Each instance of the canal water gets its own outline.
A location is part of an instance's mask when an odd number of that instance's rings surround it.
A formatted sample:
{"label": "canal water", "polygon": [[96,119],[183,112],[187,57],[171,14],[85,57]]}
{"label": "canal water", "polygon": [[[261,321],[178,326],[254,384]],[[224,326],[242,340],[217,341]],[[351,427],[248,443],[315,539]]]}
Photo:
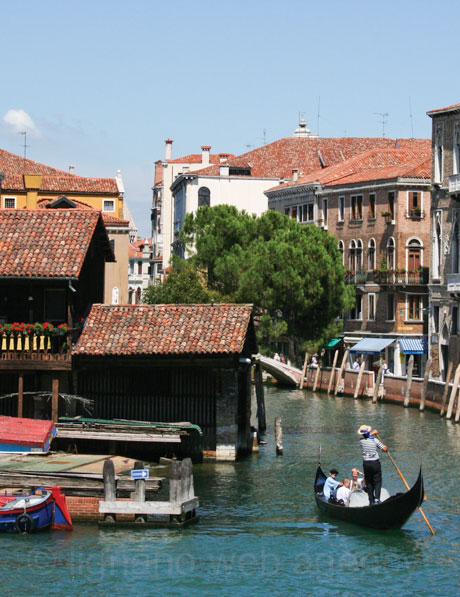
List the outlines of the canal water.
{"label": "canal water", "polygon": [[[460,595],[460,499],[459,495],[460,425],[441,420],[437,414],[385,404],[372,404],[347,398],[329,398],[300,391],[269,389],[266,394],[268,434],[259,454],[237,464],[206,464],[195,466],[195,487],[200,499],[200,523],[183,530],[98,530],[95,526],[77,525],[73,533],[53,532],[35,536],[0,536],[3,594],[38,592],[49,595],[104,595],[123,594],[156,595],[354,595],[358,593],[386,595]],[[377,428],[410,484],[416,480],[419,465],[423,464],[428,501],[422,506],[437,534],[432,537],[420,514],[416,512],[401,531],[373,531],[328,519],[318,513],[312,493],[312,486],[317,462],[318,446],[322,445],[322,464],[326,470],[334,464],[344,476],[355,465],[361,466],[357,429],[362,424],[370,424]],[[405,490],[387,455],[382,455],[384,484],[391,492]],[[274,417],[282,416],[284,437],[284,456],[276,456],[272,429]]]}

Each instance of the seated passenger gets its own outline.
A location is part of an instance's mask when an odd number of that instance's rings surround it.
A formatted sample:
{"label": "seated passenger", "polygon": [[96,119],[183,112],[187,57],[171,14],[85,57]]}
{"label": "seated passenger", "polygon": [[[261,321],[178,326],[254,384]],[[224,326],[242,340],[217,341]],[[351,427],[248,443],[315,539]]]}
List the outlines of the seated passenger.
{"label": "seated passenger", "polygon": [[339,471],[335,468],[331,468],[329,472],[330,476],[326,480],[324,485],[323,492],[324,496],[328,499],[335,497],[335,493],[338,487],[343,484],[339,482],[335,479]]}
{"label": "seated passenger", "polygon": [[360,489],[364,489],[364,479],[362,476],[360,479],[359,475],[363,475],[364,474],[360,472],[358,468],[353,468],[352,471],[352,476],[350,484],[350,491],[354,491]]}
{"label": "seated passenger", "polygon": [[337,491],[336,496],[337,501],[341,502],[345,505],[348,505],[350,493],[351,493],[350,488],[350,479],[346,477],[343,480],[343,484],[339,487]]}

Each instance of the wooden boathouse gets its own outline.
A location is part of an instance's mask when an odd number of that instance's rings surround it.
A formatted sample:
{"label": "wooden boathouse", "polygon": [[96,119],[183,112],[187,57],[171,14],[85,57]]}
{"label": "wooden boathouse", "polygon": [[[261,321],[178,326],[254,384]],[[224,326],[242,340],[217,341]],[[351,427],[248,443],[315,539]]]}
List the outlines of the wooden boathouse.
{"label": "wooden boathouse", "polygon": [[216,460],[232,460],[251,451],[252,441],[250,428],[251,390],[251,355],[257,352],[254,325],[251,305],[231,304],[182,304],[112,306],[97,304],[92,307],[81,335],[72,352],[74,388],[75,393],[94,401],[93,416],[105,419],[126,419],[142,421],[173,422],[188,421],[201,427],[203,436],[193,448]]}

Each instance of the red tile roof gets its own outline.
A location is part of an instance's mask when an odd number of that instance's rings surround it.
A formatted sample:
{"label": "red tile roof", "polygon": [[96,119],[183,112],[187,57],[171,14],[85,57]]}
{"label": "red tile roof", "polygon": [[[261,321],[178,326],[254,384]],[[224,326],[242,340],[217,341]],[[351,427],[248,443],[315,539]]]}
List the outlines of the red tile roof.
{"label": "red tile roof", "polygon": [[[108,212],[100,212],[105,224],[110,227],[128,227],[130,221],[119,218]],[[69,206],[65,209],[79,209],[88,210],[98,211],[100,210],[95,210],[92,206],[85,203],[71,198],[70,200],[75,204],[75,208]],[[38,201],[37,206],[40,209],[44,209],[58,200],[45,198]]]}
{"label": "red tile roof", "polygon": [[427,112],[427,115],[430,115],[445,112],[460,110],[460,103],[458,103],[453,105],[441,108],[431,110]]}
{"label": "red tile roof", "polygon": [[[367,150],[378,148],[394,148],[396,143],[400,146],[409,147],[431,145],[431,141],[427,139],[402,139],[397,141],[387,138],[340,138],[290,137],[280,139],[229,160],[230,168],[251,168],[251,177],[274,178],[291,178],[293,169],[299,169],[299,176],[305,175],[319,168],[330,166],[348,159]],[[219,176],[219,166],[210,166],[190,173],[192,175],[202,175]]]}
{"label": "red tile roof", "polygon": [[111,306],[98,304],[93,306],[89,315],[82,333],[73,351],[73,355],[94,355],[98,356],[121,355],[160,355],[209,354],[213,355],[238,354],[242,352],[248,332],[248,327],[251,320],[252,306],[239,304],[179,304]]}
{"label": "red tile roof", "polygon": [[105,236],[107,243],[106,251],[113,257],[99,211],[91,210],[59,209],[41,210],[22,210],[0,209],[0,277],[14,277],[78,278],[93,235],[98,225]]}
{"label": "red tile roof", "polygon": [[69,173],[22,157],[2,149],[0,149],[0,172],[5,173],[5,178],[2,184],[2,191],[25,191],[23,176],[25,174],[41,174],[42,176],[40,191],[64,193],[118,194],[118,186],[115,178],[94,178],[77,176]]}
{"label": "red tile roof", "polygon": [[151,238],[146,238],[144,239],[140,239],[130,243],[129,250],[129,257],[132,258],[136,258],[136,257],[140,258],[144,255],[140,247],[145,245],[150,246],[151,244]]}
{"label": "red tile roof", "polygon": [[[175,159],[167,160],[167,163],[202,163],[202,153],[196,154],[191,154]],[[209,154],[209,159],[211,164],[220,164],[220,156],[221,154]],[[234,154],[226,153],[222,155],[228,156],[228,158],[234,158]],[[207,145],[203,147],[208,147]]]}
{"label": "red tile roof", "polygon": [[413,178],[424,178],[429,179],[431,175],[431,144],[427,147],[423,147],[391,149],[373,149],[362,153],[347,160],[325,168],[316,170],[307,176],[301,177],[295,182],[291,182],[272,187],[268,192],[274,192],[286,188],[319,183],[325,186],[334,186],[371,181],[391,179],[400,177]]}

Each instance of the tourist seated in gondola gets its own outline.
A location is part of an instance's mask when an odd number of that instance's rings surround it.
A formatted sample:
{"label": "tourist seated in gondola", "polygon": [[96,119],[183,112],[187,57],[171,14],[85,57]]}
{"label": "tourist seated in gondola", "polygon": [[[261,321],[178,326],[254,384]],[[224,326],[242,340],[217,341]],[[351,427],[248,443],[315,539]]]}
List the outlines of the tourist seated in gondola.
{"label": "tourist seated in gondola", "polygon": [[352,469],[352,475],[350,481],[350,491],[354,491],[357,490],[364,489],[364,480],[363,476],[360,477],[359,475],[364,475],[364,473],[360,472],[358,468],[356,468],[356,467]]}
{"label": "tourist seated in gondola", "polygon": [[358,431],[363,457],[363,464],[364,476],[367,488],[367,492],[369,496],[369,501],[370,505],[376,504],[380,503],[380,498],[382,483],[382,478],[381,465],[379,457],[378,449],[387,452],[387,447],[376,438],[374,436],[378,434],[377,430],[372,431],[371,427],[367,425],[361,425]]}
{"label": "tourist seated in gondola", "polygon": [[328,499],[335,498],[336,491],[338,487],[343,485],[342,483],[337,481],[336,477],[339,472],[336,468],[331,468],[329,472],[329,476],[326,480],[324,484],[323,492],[324,496]]}
{"label": "tourist seated in gondola", "polygon": [[342,482],[342,486],[338,487],[336,494],[336,498],[338,502],[344,505],[348,505],[351,491],[350,490],[350,484],[351,482],[349,478],[345,477]]}

